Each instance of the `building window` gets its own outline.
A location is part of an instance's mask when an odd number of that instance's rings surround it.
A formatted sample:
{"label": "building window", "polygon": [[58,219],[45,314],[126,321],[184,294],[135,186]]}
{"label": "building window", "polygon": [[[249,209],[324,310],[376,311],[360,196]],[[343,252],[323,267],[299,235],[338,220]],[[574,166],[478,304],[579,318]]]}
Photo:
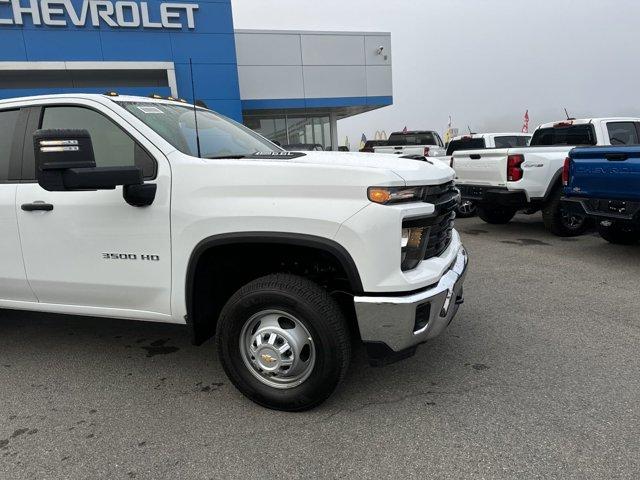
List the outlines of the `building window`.
{"label": "building window", "polygon": [[245,115],[244,120],[245,125],[270,140],[277,142],[281,145],[300,144],[319,144],[326,150],[331,150],[331,129],[329,116],[319,116],[281,115],[267,116]]}

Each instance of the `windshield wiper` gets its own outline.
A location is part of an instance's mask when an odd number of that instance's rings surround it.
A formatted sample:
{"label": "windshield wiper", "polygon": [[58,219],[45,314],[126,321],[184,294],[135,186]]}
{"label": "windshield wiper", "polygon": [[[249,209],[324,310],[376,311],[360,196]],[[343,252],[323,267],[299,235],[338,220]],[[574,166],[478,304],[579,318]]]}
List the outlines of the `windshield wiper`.
{"label": "windshield wiper", "polygon": [[201,158],[208,159],[242,159],[247,157],[248,156],[243,154],[239,154],[233,155],[234,154],[230,154],[228,155],[205,155]]}

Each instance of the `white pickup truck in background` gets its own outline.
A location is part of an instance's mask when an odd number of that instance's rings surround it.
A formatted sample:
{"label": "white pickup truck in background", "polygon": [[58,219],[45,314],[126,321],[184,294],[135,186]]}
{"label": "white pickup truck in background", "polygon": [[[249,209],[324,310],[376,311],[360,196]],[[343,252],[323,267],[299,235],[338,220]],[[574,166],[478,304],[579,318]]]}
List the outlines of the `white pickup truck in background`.
{"label": "white pickup truck in background", "polygon": [[374,153],[391,154],[408,157],[438,157],[445,154],[445,149],[443,141],[437,132],[433,131],[404,131],[400,132],[394,132],[390,135],[386,145],[374,147]]}
{"label": "white pickup truck in background", "polygon": [[[531,134],[518,132],[505,132],[501,133],[474,133],[454,137],[447,145],[445,155],[436,158],[447,165],[451,165],[454,152],[462,150],[471,150],[522,147],[528,145],[531,138]],[[468,218],[477,215],[477,206],[472,200],[462,200],[456,211],[458,218]]]}
{"label": "white pickup truck in background", "polygon": [[478,215],[487,223],[501,224],[508,223],[519,210],[530,214],[541,210],[546,228],[558,236],[573,236],[582,234],[589,225],[587,218],[565,210],[560,200],[562,195],[562,168],[571,149],[576,146],[634,145],[639,143],[640,133],[640,118],[594,118],[590,119],[572,119],[540,125],[534,133],[529,147],[523,147],[488,150],[483,149],[459,151],[453,154],[452,165],[456,172],[456,183],[461,193],[463,201],[474,201],[478,206]]}
{"label": "white pickup truck in background", "polygon": [[527,133],[513,132],[505,132],[501,133],[474,133],[466,135],[455,136],[447,145],[445,155],[437,158],[449,165],[452,159],[452,155],[457,151],[468,150],[493,149],[499,149],[521,147],[525,147],[529,145],[532,135]]}

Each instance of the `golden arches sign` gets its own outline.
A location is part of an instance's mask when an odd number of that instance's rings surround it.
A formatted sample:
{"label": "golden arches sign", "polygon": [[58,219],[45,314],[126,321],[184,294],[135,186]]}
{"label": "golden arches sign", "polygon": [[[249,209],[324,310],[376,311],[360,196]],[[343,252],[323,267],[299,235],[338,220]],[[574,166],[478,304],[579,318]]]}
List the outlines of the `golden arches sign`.
{"label": "golden arches sign", "polygon": [[376,131],[375,134],[374,139],[377,140],[385,140],[387,139],[387,135],[385,131],[383,130],[381,131]]}

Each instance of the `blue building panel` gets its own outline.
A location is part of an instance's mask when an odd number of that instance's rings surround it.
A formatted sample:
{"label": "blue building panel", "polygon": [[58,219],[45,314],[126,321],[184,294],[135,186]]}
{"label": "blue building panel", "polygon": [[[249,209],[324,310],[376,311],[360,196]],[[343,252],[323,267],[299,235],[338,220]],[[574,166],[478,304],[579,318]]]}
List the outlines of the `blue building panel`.
{"label": "blue building panel", "polygon": [[0,29],[0,61],[26,61],[27,59],[25,45],[22,31],[16,30]]}
{"label": "blue building panel", "polygon": [[[196,92],[196,98],[203,99],[207,98],[211,99],[238,100],[240,96],[237,75],[237,65],[203,64],[193,64],[194,87]],[[183,86],[181,90],[180,94],[186,98],[191,98],[191,74],[189,64],[175,64],[177,82],[179,86]]]}
{"label": "blue building panel", "polygon": [[235,35],[227,33],[223,34],[186,32],[180,33],[171,33],[171,42],[173,54],[173,61],[177,63],[188,63],[190,58],[196,63],[219,64],[236,64],[235,40]]}
{"label": "blue building panel", "polygon": [[208,108],[237,121],[241,121],[242,117],[242,109],[240,103],[233,100],[213,99],[199,97],[200,100],[204,101]]}
{"label": "blue building panel", "polygon": [[168,62],[173,61],[173,56],[170,36],[165,33],[150,31],[134,31],[121,32],[115,31],[100,32],[101,43],[103,59],[106,61],[130,61],[134,59],[141,61],[159,61]]}
{"label": "blue building panel", "polygon": [[[182,29],[172,29],[172,31],[179,32],[187,32],[194,31],[198,33],[226,33],[233,34],[234,30],[231,4],[227,2],[188,2],[191,3],[198,3],[199,7],[194,13],[196,29],[189,29],[184,21]],[[149,8],[152,12],[160,9],[159,5],[166,0],[148,0]]]}
{"label": "blue building panel", "polygon": [[29,29],[24,29],[23,34],[28,61],[99,61],[103,60],[99,31],[93,31],[39,30]]}

